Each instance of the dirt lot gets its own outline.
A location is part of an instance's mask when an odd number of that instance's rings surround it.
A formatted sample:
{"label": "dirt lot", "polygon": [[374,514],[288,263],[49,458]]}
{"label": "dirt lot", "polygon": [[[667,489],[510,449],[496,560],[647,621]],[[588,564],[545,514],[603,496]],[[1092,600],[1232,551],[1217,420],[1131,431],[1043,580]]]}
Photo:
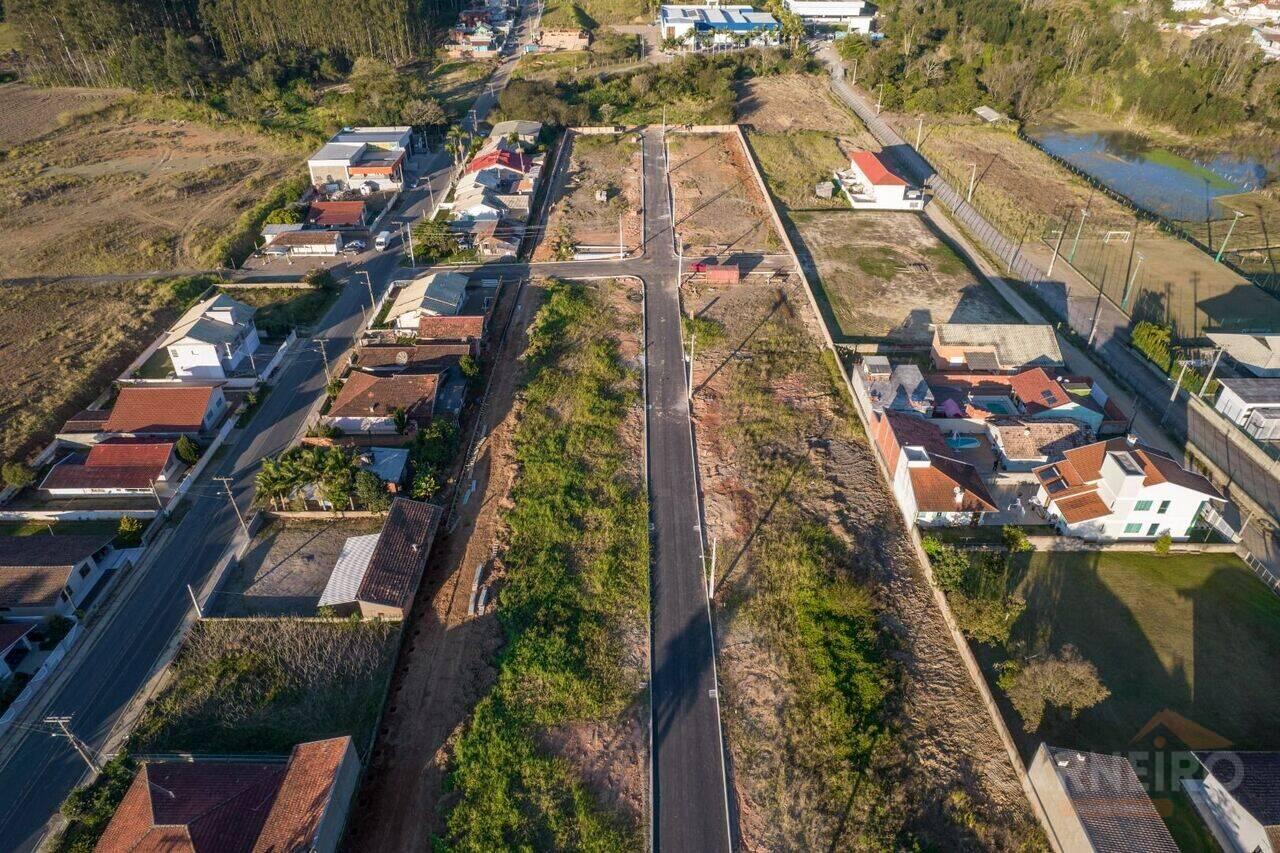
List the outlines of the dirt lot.
{"label": "dirt lot", "polygon": [[727,134],[668,135],[670,178],[674,200],[677,233],[684,244],[686,255],[708,250],[712,253],[778,251],[782,245],[767,217],[765,203],[754,183],[746,156],[735,136]]}
{"label": "dirt lot", "polygon": [[234,129],[216,129],[191,122],[138,117],[127,104],[118,104],[61,125],[51,111],[77,95],[51,96],[53,104],[33,103],[28,88],[0,86],[0,114],[23,109],[29,121],[14,131],[10,122],[4,123],[12,145],[0,163],[0,214],[6,222],[7,250],[0,259],[0,277],[16,277],[43,274],[103,274],[154,270],[201,268],[200,251],[226,231],[242,210],[257,201],[263,192],[297,168],[301,153],[273,140]]}
{"label": "dirt lot", "polygon": [[275,519],[261,529],[239,566],[215,600],[213,608],[219,616],[312,615],[347,537],[377,533],[382,527],[382,519],[336,519],[329,520]]}
{"label": "dirt lot", "polygon": [[124,93],[110,90],[78,88],[39,88],[20,83],[13,83],[0,86],[0,104],[3,104],[5,120],[0,126],[0,147],[9,147],[37,138],[56,129],[69,122],[79,113],[95,111],[117,101]]}
{"label": "dirt lot", "polygon": [[813,264],[841,335],[851,338],[886,338],[893,341],[920,344],[931,340],[930,324],[950,322],[1014,322],[1016,318],[990,286],[976,280],[964,262],[928,228],[920,215],[905,213],[844,210],[827,213],[795,211],[790,215],[800,239],[796,245],[803,262]]}
{"label": "dirt lot", "polygon": [[[795,286],[740,285],[730,288],[689,288],[685,308],[719,325],[724,334],[697,362],[694,409],[707,524],[722,556],[716,608],[724,714],[744,850],[839,849],[902,849],[917,841],[924,849],[1019,849],[1037,833],[1012,767],[942,622],[857,420],[823,368],[805,298]],[[876,631],[885,638],[893,684],[882,711],[889,729],[877,737],[868,766],[831,768],[831,751],[843,744],[853,723],[803,692],[816,679],[834,677],[811,657],[823,654],[764,603],[791,597],[801,618],[851,585],[870,591]],[[795,557],[786,530],[828,530],[846,551],[838,564],[824,563],[817,586],[778,584]],[[855,606],[821,625],[818,649],[851,649],[866,641],[841,634]],[[764,395],[743,394],[754,376],[766,379]],[[806,535],[807,548],[823,533]],[[761,445],[762,430],[773,436]]]}
{"label": "dirt lot", "polygon": [[[525,331],[541,303],[540,287],[527,285],[517,304],[500,306],[500,318],[515,307],[508,338],[498,355],[482,442],[475,465],[476,492],[461,509],[461,522],[451,534],[441,529],[413,618],[371,764],[347,838],[352,850],[393,851],[429,849],[431,836],[442,833],[450,799],[443,785],[452,747],[472,706],[491,686],[495,673],[490,663],[503,639],[491,602],[484,616],[467,616],[470,587],[477,566],[488,562],[492,574],[503,537],[500,513],[509,506],[509,494],[517,474],[510,441],[519,417],[512,405],[523,374],[517,360],[526,347]],[[640,820],[647,776],[641,722],[637,714],[627,726],[573,725],[549,733],[543,744],[569,761],[605,805]],[[638,321],[623,344],[627,359],[638,359]],[[639,408],[627,431],[638,455],[642,432]],[[638,319],[638,305],[626,299],[624,287],[613,291]],[[645,640],[638,638],[637,666],[644,666]]]}
{"label": "dirt lot", "polygon": [[[547,227],[534,255],[535,260],[553,259],[557,237],[566,232],[580,252],[590,247],[616,247],[619,239],[619,218],[623,220],[623,239],[629,251],[640,244],[642,229],[640,179],[641,157],[633,136],[571,136],[571,150],[564,178],[547,223]],[[596,193],[601,190],[608,194],[608,202],[597,202]]]}
{"label": "dirt lot", "polygon": [[[1073,266],[1119,304],[1134,267],[1130,265],[1131,247],[1145,257],[1133,281],[1129,309],[1135,317],[1172,322],[1183,336],[1194,337],[1207,327],[1258,327],[1259,318],[1280,316],[1280,301],[1251,285],[1190,243],[1156,231],[1149,223],[1138,226],[1138,242],[1132,246],[1117,232],[1107,241],[1108,232],[1135,231],[1134,214],[1112,198],[1095,191],[1033,146],[1017,138],[1011,131],[966,123],[938,125],[928,129],[923,149],[930,161],[957,187],[968,187],[970,163],[978,164],[974,203],[987,217],[1015,239],[1026,230],[1031,236],[1026,250],[1043,268],[1050,262],[1065,210],[1072,209],[1063,238],[1062,253],[1071,256]],[[1085,205],[1090,211],[1077,248],[1074,240]],[[1215,240],[1225,237],[1225,225],[1219,223]],[[906,118],[895,117],[899,129],[910,123]],[[1258,253],[1253,265],[1265,263]],[[1266,213],[1246,206],[1246,212]],[[1257,215],[1241,222],[1260,221]]]}
{"label": "dirt lot", "polygon": [[785,74],[752,78],[735,85],[737,115],[739,123],[750,126],[751,130],[763,133],[788,133],[796,131],[816,131],[847,136],[862,147],[879,149],[874,139],[855,115],[830,95],[825,75]]}
{"label": "dirt lot", "polygon": [[165,327],[179,316],[183,296],[167,285],[151,282],[83,284],[66,282],[0,286],[0,374],[6,378],[0,384],[0,460],[24,456],[44,445],[67,418],[94,400],[110,383]]}

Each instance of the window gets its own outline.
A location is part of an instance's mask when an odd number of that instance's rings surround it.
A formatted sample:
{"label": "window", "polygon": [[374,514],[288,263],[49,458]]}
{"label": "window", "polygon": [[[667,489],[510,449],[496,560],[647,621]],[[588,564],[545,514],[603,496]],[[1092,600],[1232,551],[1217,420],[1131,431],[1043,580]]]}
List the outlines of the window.
{"label": "window", "polygon": [[1142,500],[1137,502],[1134,509],[1138,512],[1142,512],[1149,511],[1153,505],[1153,501],[1149,500]]}
{"label": "window", "polygon": [[1157,511],[1158,514],[1163,514],[1169,509],[1171,502],[1168,500],[1166,500],[1161,502]]}
{"label": "window", "polygon": [[79,577],[84,578],[90,573],[91,567],[90,563],[87,561],[83,562],[78,570]]}
{"label": "window", "polygon": [[1149,526],[1146,536],[1156,536],[1159,531],[1159,523],[1153,523]]}
{"label": "window", "polygon": [[1141,523],[1130,523],[1125,526],[1124,532],[1127,534],[1135,534],[1140,532],[1142,528]]}

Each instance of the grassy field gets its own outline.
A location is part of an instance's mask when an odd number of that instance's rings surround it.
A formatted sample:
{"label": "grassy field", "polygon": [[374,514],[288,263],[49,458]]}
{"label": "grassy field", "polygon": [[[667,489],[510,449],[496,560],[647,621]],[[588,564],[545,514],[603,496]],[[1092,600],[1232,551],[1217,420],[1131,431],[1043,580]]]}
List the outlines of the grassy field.
{"label": "grassy field", "polygon": [[49,535],[52,531],[53,535],[91,535],[114,536],[118,528],[118,520],[92,520],[86,521],[46,522],[42,521],[24,521],[0,522],[0,535],[13,536]]}
{"label": "grassy field", "polygon": [[748,135],[748,142],[757,158],[776,199],[789,209],[822,208],[848,208],[848,201],[839,195],[824,199],[816,196],[815,187],[819,181],[831,181],[833,172],[848,166],[846,141],[821,131],[799,130],[782,133],[767,133],[753,132]]}
{"label": "grassy field", "polygon": [[0,374],[6,377],[0,385],[0,459],[22,457],[46,443],[65,419],[88,404],[106,389],[112,380],[205,288],[199,279],[175,279],[167,282],[154,280],[136,282],[87,284],[60,282],[0,287]]}
{"label": "grassy field", "polygon": [[339,295],[339,288],[308,287],[304,286],[296,288],[221,288],[222,292],[239,301],[257,308],[254,319],[256,327],[264,334],[276,337],[286,336],[293,328],[305,328],[320,320]]}
{"label": "grassy field", "polygon": [[[622,360],[621,337],[635,335],[636,315],[622,315],[609,289],[622,290],[618,283],[588,286],[552,282],[528,333],[526,373],[513,445],[519,472],[503,519],[509,533],[501,562],[506,570],[496,609],[508,641],[497,660],[497,685],[478,703],[453,755],[452,779],[455,798],[448,819],[447,844],[456,850],[545,849],[624,850],[640,847],[640,827],[601,808],[570,763],[545,749],[551,730],[578,723],[619,726],[638,697],[645,671],[644,635],[648,596],[647,502],[641,485],[638,437],[625,438],[626,424],[638,424],[639,373]],[[632,765],[644,759],[631,753],[618,759]]]}
{"label": "grassy field", "polygon": [[817,272],[820,294],[829,305],[833,333],[848,338],[886,339],[914,343],[927,343],[931,338],[930,324],[953,322],[1016,322],[1015,316],[990,286],[974,277],[961,258],[931,231],[920,216],[908,212],[844,211],[793,211],[789,215],[803,261],[807,254]]}
{"label": "grassy field", "polygon": [[248,621],[201,621],[191,629],[172,667],[172,681],[147,707],[128,744],[132,752],[285,753],[298,742],[350,734],[363,756],[368,755],[390,672],[391,657],[399,640],[399,624],[383,621],[252,620]]}
{"label": "grassy field", "polygon": [[148,99],[112,101],[113,95],[76,90],[36,92],[22,85],[0,86],[0,112],[14,116],[4,127],[6,150],[0,158],[0,214],[6,221],[7,250],[0,259],[0,276],[30,276],[42,274],[103,274],[154,270],[206,268],[210,261],[208,253],[258,201],[295,172],[304,147],[242,128],[217,127],[190,120],[175,120]]}
{"label": "grassy field", "polygon": [[601,25],[614,24],[645,23],[650,16],[648,12],[652,10],[645,0],[546,0],[540,25],[545,28],[580,28],[592,30]]}
{"label": "grassy field", "polygon": [[426,77],[430,92],[442,105],[451,118],[456,120],[464,116],[482,91],[492,68],[488,63],[459,60],[441,63],[433,68]]}

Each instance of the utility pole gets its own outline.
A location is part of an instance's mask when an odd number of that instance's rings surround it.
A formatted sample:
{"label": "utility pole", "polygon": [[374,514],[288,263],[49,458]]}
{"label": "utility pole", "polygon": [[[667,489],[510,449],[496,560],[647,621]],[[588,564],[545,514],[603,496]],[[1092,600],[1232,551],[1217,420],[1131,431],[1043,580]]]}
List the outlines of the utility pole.
{"label": "utility pole", "polygon": [[1064,221],[1054,248],[1053,254],[1046,275],[1051,276],[1057,259],[1059,255],[1062,242],[1065,235],[1066,225],[1066,221]]}
{"label": "utility pole", "polygon": [[187,584],[187,589],[196,611],[198,619],[203,619],[203,612],[197,597],[191,585]]}
{"label": "utility pole", "polygon": [[1220,263],[1228,243],[1231,237],[1236,223],[1245,215],[1240,211],[1235,211],[1234,217],[1230,224],[1228,231],[1215,257],[1215,262]]}
{"label": "utility pole", "polygon": [[853,61],[852,74],[852,78],[851,85],[856,87],[857,73],[858,59],[855,57]]}
{"label": "utility pole", "polygon": [[717,554],[717,539],[713,535],[712,540],[712,547],[710,571],[710,575],[708,583],[708,599],[714,598],[715,588],[716,562]]}
{"label": "utility pole", "polygon": [[323,358],[326,381],[332,381],[332,377],[327,356],[327,351],[325,347],[324,339],[320,338],[314,338],[313,341],[317,346]]}
{"label": "utility pole", "polygon": [[376,299],[373,292],[370,277],[368,272],[364,270],[360,270],[355,273],[364,277],[371,300],[371,305],[376,304]]}
{"label": "utility pole", "polygon": [[1209,370],[1200,389],[1196,394],[1197,398],[1201,398],[1212,380],[1219,362],[1225,348],[1219,347]]}
{"label": "utility pole", "polygon": [[151,480],[149,483],[153,496],[155,499],[160,510],[165,509],[158,493],[155,480]]}
{"label": "utility pole", "polygon": [[1135,253],[1137,260],[1135,264],[1131,275],[1126,285],[1122,298],[1121,308],[1127,311],[1131,290],[1135,282],[1141,265],[1145,257],[1140,251]]}
{"label": "utility pole", "polygon": [[86,763],[91,771],[96,774],[100,769],[92,756],[90,748],[67,727],[72,720],[72,716],[48,716],[43,719],[44,724],[57,726],[61,730],[50,734],[54,737],[63,737],[67,739],[75,750]]}
{"label": "utility pole", "polygon": [[1182,382],[1187,367],[1188,361],[1184,359],[1180,361],[1181,367],[1176,381],[1173,388],[1169,401],[1166,406],[1159,423],[1163,425],[1181,387]]}
{"label": "utility pole", "polygon": [[619,218],[619,259],[625,258],[624,239],[624,215],[620,213]]}
{"label": "utility pole", "polygon": [[411,226],[402,223],[402,233],[407,241],[408,250],[411,268],[416,268],[416,260],[413,245],[412,230]]}
{"label": "utility pole", "polygon": [[231,488],[231,477],[214,477],[213,480],[223,483],[228,498],[235,513],[241,527],[246,537],[249,537],[249,530],[244,518],[234,498]]}
{"label": "utility pole", "polygon": [[922,142],[922,134],[923,118],[921,115],[918,119],[918,123],[916,147],[917,151],[919,150]]}
{"label": "utility pole", "polygon": [[878,95],[876,109],[876,113],[877,117],[880,113],[882,108],[882,100],[884,84],[882,82],[878,88]]}

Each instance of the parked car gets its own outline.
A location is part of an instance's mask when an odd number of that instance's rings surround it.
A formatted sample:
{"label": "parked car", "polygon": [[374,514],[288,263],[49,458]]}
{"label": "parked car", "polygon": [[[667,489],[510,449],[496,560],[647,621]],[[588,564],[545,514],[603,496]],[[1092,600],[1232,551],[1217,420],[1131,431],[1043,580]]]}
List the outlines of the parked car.
{"label": "parked car", "polygon": [[362,253],[366,248],[366,243],[361,240],[353,240],[345,243],[341,252],[344,255],[356,255]]}
{"label": "parked car", "polygon": [[374,244],[376,249],[379,251],[384,251],[390,244],[392,237],[392,233],[389,231],[383,231],[376,235]]}

